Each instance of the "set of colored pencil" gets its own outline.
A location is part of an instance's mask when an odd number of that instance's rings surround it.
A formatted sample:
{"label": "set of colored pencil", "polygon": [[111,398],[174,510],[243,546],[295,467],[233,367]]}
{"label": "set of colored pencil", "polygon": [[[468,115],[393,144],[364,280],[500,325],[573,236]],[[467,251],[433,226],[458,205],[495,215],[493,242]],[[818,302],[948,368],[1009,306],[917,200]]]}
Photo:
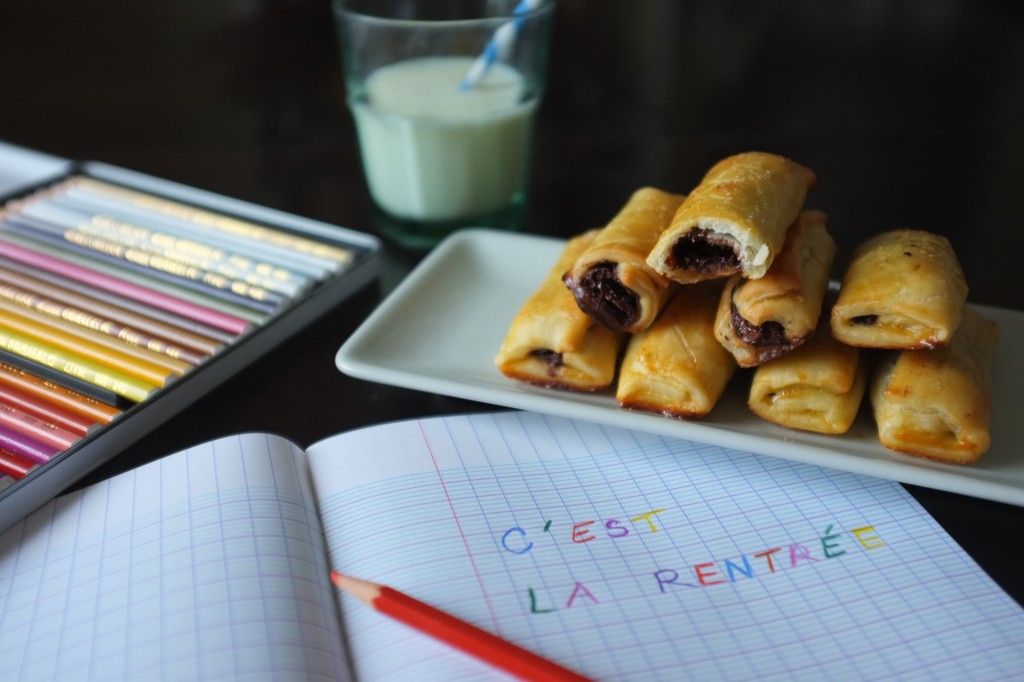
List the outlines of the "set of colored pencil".
{"label": "set of colored pencil", "polygon": [[71,177],[8,202],[0,209],[0,487],[25,476],[138,403],[143,402],[242,337],[352,261],[354,253],[339,246],[83,175]]}

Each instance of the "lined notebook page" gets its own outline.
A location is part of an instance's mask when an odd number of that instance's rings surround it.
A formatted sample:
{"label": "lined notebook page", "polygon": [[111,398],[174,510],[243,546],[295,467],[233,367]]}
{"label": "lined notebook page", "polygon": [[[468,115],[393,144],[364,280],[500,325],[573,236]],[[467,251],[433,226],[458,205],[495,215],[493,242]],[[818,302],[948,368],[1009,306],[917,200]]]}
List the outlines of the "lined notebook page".
{"label": "lined notebook page", "polygon": [[41,680],[260,679],[344,680],[348,670],[342,651],[336,608],[327,577],[323,543],[301,454],[284,441],[263,436],[230,437],[171,456],[50,503],[0,536],[0,679]]}
{"label": "lined notebook page", "polygon": [[[1024,670],[1024,613],[897,483],[792,462],[534,414],[504,413],[411,422],[372,429],[315,445],[309,451],[333,568],[395,587],[594,678],[613,680],[729,679],[733,680],[854,679],[892,677],[1002,679]],[[361,679],[481,680],[494,675],[489,669],[345,597],[341,602],[357,674]]]}

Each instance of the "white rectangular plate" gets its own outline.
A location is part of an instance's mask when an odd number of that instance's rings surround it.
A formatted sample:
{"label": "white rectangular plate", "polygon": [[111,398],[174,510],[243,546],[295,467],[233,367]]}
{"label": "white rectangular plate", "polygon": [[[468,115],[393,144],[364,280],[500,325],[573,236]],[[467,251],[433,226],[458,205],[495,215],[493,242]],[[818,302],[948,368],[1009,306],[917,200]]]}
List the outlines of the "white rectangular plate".
{"label": "white rectangular plate", "polygon": [[991,450],[972,465],[947,465],[889,451],[878,443],[872,416],[865,409],[849,432],[837,437],[790,430],[767,422],[752,414],[746,406],[747,374],[740,372],[710,415],[700,421],[688,421],[619,408],[611,390],[591,394],[544,389],[507,379],[495,368],[494,359],[515,314],[551,268],[565,245],[562,240],[476,229],[458,231],[437,247],[381,304],[339,350],[335,360],[340,371],[357,378],[508,407],[580,419],[820,465],[1024,506],[1024,430],[1019,417],[1024,395],[1024,362],[1018,349],[1024,345],[1024,312],[981,306],[976,307],[1000,324],[1002,336],[995,363]]}

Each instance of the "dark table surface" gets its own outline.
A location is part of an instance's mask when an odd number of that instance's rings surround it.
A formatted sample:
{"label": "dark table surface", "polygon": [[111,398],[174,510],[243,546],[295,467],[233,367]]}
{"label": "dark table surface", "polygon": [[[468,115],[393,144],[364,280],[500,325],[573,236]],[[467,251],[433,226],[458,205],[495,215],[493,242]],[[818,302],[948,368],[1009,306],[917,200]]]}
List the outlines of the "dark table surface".
{"label": "dark table surface", "polygon": [[[527,232],[564,236],[607,222],[636,187],[648,185],[685,193],[712,163],[731,153],[755,149],[784,154],[814,169],[819,180],[807,203],[826,212],[842,257],[870,234],[903,225],[945,234],[957,250],[975,301],[1024,311],[1024,288],[1017,277],[1024,252],[1024,161],[1024,4],[962,0],[877,3],[561,0],[547,86],[538,124]],[[125,0],[96,0],[86,3],[5,3],[0,12],[0,60],[4,73],[0,101],[0,140],[73,159],[102,161],[331,223],[373,233],[371,213],[343,88],[327,0],[129,2]],[[272,431],[305,445],[339,431],[392,419],[495,409],[491,406],[352,379],[334,369],[335,351],[421,255],[387,247],[378,280],[89,476],[92,482],[197,442],[240,431]],[[1024,578],[1015,549],[1024,538],[1024,508],[908,485],[911,492],[999,584],[1024,604]]]}

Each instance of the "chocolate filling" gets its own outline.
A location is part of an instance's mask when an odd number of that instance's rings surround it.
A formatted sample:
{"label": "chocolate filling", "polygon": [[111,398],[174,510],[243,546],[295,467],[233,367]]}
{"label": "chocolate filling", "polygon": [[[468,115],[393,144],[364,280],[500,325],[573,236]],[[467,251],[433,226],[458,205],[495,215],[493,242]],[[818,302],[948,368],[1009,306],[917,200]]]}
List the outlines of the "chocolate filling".
{"label": "chocolate filling", "polygon": [[740,271],[742,264],[731,240],[722,238],[716,239],[709,230],[698,228],[689,232],[674,243],[672,253],[675,267],[704,274],[726,275]]}
{"label": "chocolate filling", "polygon": [[747,320],[739,313],[735,303],[731,304],[732,323],[737,335],[746,343],[759,348],[777,346],[787,349],[793,344],[786,339],[783,326],[779,322],[771,321],[766,322],[761,325],[754,325]]}
{"label": "chocolate filling", "polygon": [[625,287],[617,277],[615,264],[607,261],[602,261],[588,270],[578,283],[567,281],[573,291],[578,306],[598,323],[616,332],[622,331],[635,321],[638,313],[639,297],[635,292]]}
{"label": "chocolate filling", "polygon": [[549,367],[549,374],[554,377],[557,371],[563,366],[563,354],[549,349],[531,350],[531,354],[546,362]]}
{"label": "chocolate filling", "polygon": [[856,316],[850,319],[850,322],[855,325],[864,326],[870,326],[875,324],[878,320],[878,316],[873,314],[869,315]]}

